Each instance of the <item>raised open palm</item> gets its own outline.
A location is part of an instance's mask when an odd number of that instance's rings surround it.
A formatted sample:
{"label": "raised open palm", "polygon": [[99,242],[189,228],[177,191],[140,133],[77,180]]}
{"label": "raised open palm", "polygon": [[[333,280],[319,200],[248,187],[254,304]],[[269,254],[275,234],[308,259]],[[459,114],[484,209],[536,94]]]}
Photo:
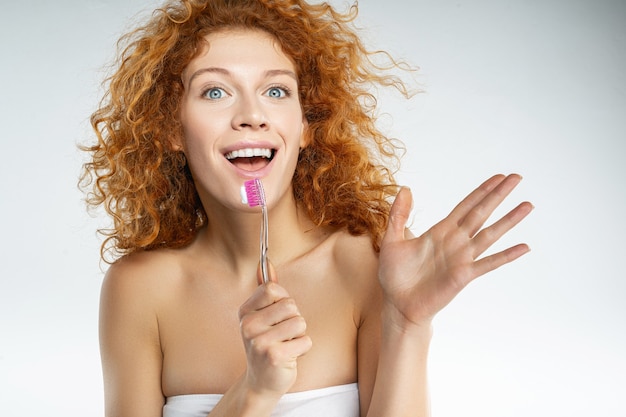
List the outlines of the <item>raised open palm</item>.
{"label": "raised open palm", "polygon": [[391,209],[389,226],[381,244],[379,278],[385,294],[385,299],[410,323],[418,324],[430,320],[458,294],[473,279],[514,260],[529,251],[527,244],[519,244],[491,255],[479,258],[486,250],[530,213],[533,207],[528,201],[522,203],[491,225],[483,228],[487,219],[513,189],[519,184],[521,176],[515,174],[507,176],[496,175],[485,182],[470,194],[445,218],[416,239],[405,227],[410,214],[412,198],[409,189],[401,189]]}

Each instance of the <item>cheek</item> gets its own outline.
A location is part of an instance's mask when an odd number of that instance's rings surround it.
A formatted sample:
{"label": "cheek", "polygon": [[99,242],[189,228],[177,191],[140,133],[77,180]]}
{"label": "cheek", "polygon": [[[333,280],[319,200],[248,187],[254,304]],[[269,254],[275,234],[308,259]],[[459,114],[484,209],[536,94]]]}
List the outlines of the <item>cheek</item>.
{"label": "cheek", "polygon": [[209,118],[205,116],[201,117],[197,115],[187,113],[181,118],[182,126],[184,149],[187,151],[193,151],[202,149],[210,144],[211,140],[215,135],[215,126],[211,123]]}
{"label": "cheek", "polygon": [[299,109],[295,110],[282,112],[278,115],[278,119],[273,119],[276,121],[282,126],[284,134],[288,136],[291,140],[296,140],[301,144],[305,129],[305,126],[303,122],[303,117],[301,112]]}
{"label": "cheek", "polygon": [[207,117],[207,112],[197,101],[189,97],[186,97],[181,105],[180,118],[185,136],[191,138],[198,136],[201,132],[206,131],[210,124],[211,117]]}

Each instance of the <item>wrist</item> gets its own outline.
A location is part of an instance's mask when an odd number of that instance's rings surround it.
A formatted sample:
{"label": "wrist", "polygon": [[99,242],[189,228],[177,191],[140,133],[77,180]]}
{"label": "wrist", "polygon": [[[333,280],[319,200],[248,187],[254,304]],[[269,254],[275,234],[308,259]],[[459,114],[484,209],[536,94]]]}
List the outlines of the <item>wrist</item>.
{"label": "wrist", "polygon": [[414,336],[423,339],[430,339],[432,332],[432,318],[428,318],[417,321],[410,320],[390,302],[385,302],[383,306],[381,316],[382,314],[383,331],[386,333],[395,333],[406,336]]}
{"label": "wrist", "polygon": [[243,416],[251,416],[269,415],[273,410],[280,399],[281,396],[274,393],[262,392],[250,390],[243,396],[243,400],[241,406]]}
{"label": "wrist", "polygon": [[[244,374],[222,399],[229,399],[219,404],[214,411],[220,406],[223,406],[224,415],[235,415],[243,417],[248,417],[269,416],[282,396],[280,393],[258,388],[251,385]],[[215,415],[223,415],[218,413]]]}

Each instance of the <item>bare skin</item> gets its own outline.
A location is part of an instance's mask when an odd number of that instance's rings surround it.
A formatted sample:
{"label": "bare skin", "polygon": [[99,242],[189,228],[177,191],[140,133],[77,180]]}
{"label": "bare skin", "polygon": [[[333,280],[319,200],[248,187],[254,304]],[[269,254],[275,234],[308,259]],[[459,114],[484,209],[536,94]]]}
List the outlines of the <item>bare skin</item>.
{"label": "bare skin", "polygon": [[[519,175],[494,176],[466,198],[444,220],[416,239],[405,228],[412,200],[409,190],[401,190],[392,208],[389,226],[377,256],[367,236],[354,237],[344,231],[316,228],[294,202],[290,181],[299,147],[306,146],[302,133],[306,128],[297,98],[286,92],[297,87],[292,64],[266,33],[231,31],[208,36],[210,48],[190,65],[184,79],[187,91],[181,107],[186,136],[180,147],[186,154],[209,221],[189,247],[140,253],[124,258],[109,269],[102,288],[100,329],[107,416],[160,417],[166,396],[211,392],[225,395],[210,416],[268,416],[284,393],[358,382],[362,416],[428,416],[426,369],[432,318],[473,279],[518,258],[529,250],[524,243],[484,258],[479,258],[493,243],[531,212],[531,203],[523,203],[494,224],[484,229],[486,219],[520,181]],[[270,203],[270,256],[273,282],[258,287],[258,249],[259,211],[241,206],[235,190],[248,173],[223,157],[234,146],[268,146],[277,151],[271,163],[260,168]]]}
{"label": "bare skin", "polygon": [[[160,416],[164,397],[182,394],[205,393],[224,393],[245,377],[250,379],[249,390],[256,394],[270,396],[270,412],[282,392],[299,391],[356,382],[358,365],[362,367],[359,381],[364,395],[372,385],[376,367],[381,293],[376,276],[376,259],[368,238],[356,238],[339,232],[331,234],[314,233],[317,244],[311,249],[287,261],[276,263],[273,275],[280,282],[258,287],[254,273],[243,279],[217,265],[223,264],[219,257],[197,256],[206,250],[201,236],[185,250],[146,253],[126,259],[110,269],[103,286],[101,323],[104,366],[108,392],[121,408],[109,415]],[[137,393],[144,393],[146,401],[136,409],[128,408],[138,398]],[[362,338],[362,362],[357,364],[358,336]],[[247,366],[249,361],[261,364]]]}
{"label": "bare skin", "polygon": [[[273,273],[281,282],[258,287],[250,276],[246,280],[215,265],[223,264],[219,257],[199,256],[198,251],[206,253],[201,234],[194,244],[183,250],[146,253],[124,260],[110,269],[103,286],[101,326],[103,360],[110,415],[159,416],[166,396],[181,394],[235,392],[248,400],[239,411],[254,410],[250,415],[269,415],[281,392],[305,390],[359,381],[363,415],[383,415],[402,404],[397,416],[411,404],[427,416],[426,363],[431,322],[434,315],[474,278],[515,259],[528,251],[527,245],[519,245],[476,262],[485,247],[523,219],[533,209],[529,203],[523,203],[485,232],[475,234],[475,230],[519,181],[519,176],[496,176],[471,195],[447,218],[419,238],[406,237],[404,227],[410,205],[410,195],[405,189],[394,207],[394,219],[383,244],[380,266],[367,239],[353,237],[341,232],[323,233],[303,231],[305,240],[318,242],[311,249],[279,264]],[[281,335],[246,356],[246,348],[252,340],[273,330],[277,315],[281,318]],[[392,260],[394,256],[408,256],[419,267],[396,275],[407,279],[394,281],[387,278],[387,268],[395,269],[403,263]],[[255,360],[261,362],[269,377],[261,377],[263,389],[244,384]],[[404,379],[421,382],[421,387],[404,390]],[[374,271],[380,271],[384,293]],[[293,342],[292,337],[300,341],[287,348],[283,345]],[[385,338],[381,343],[381,317]],[[419,270],[424,267],[430,268],[426,274]],[[307,328],[300,328],[303,318]]]}

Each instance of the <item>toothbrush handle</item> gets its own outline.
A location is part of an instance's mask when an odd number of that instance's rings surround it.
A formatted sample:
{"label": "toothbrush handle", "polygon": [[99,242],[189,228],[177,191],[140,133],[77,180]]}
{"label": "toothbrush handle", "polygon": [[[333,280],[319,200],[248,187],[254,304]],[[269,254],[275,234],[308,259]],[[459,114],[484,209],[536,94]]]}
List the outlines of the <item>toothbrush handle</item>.
{"label": "toothbrush handle", "polygon": [[268,217],[266,205],[262,205],[262,220],[260,236],[260,259],[261,271],[263,283],[269,283],[267,249],[268,251]]}

